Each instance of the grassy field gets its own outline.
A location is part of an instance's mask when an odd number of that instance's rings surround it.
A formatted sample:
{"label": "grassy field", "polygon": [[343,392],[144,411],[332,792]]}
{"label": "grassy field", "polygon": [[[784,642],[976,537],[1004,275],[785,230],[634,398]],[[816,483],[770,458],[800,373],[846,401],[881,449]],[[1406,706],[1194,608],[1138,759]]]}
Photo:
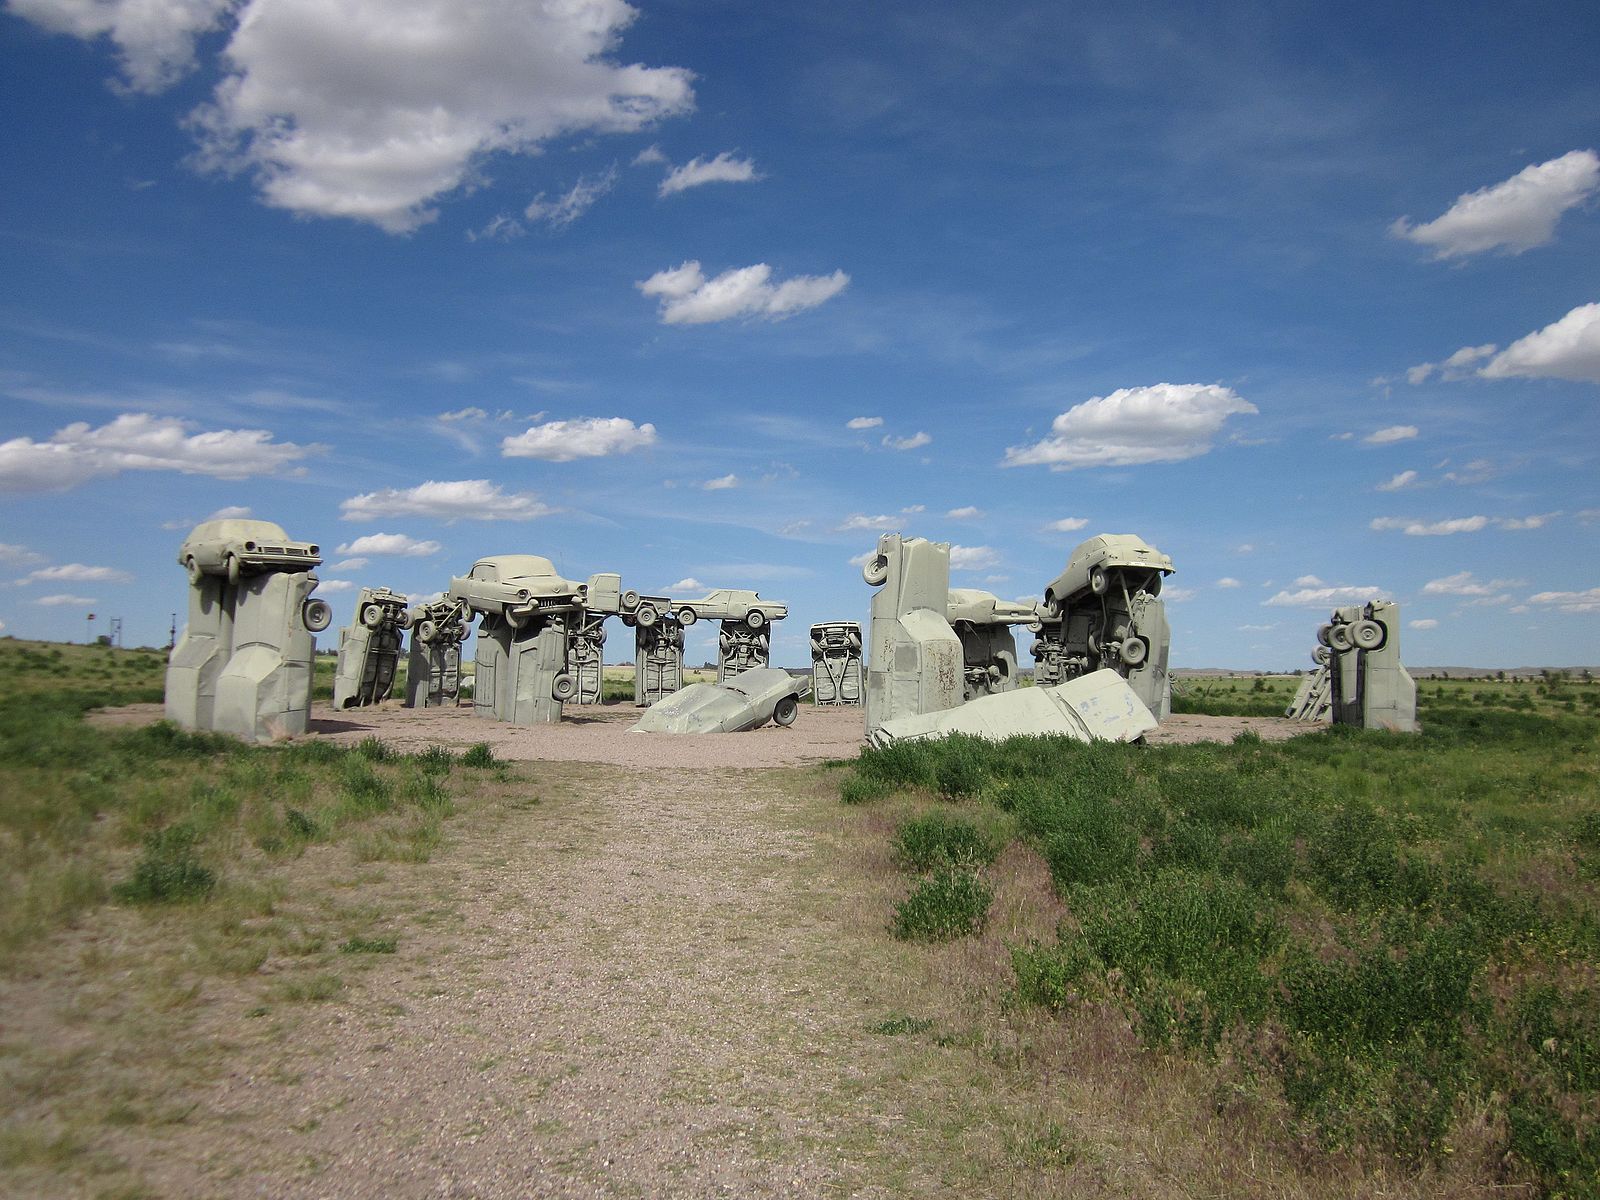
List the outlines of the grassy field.
{"label": "grassy field", "polygon": [[[1394,1162],[1421,1173],[1449,1169],[1481,1186],[1520,1185],[1535,1195],[1594,1196],[1600,1187],[1600,687],[1558,677],[1533,683],[1431,682],[1421,686],[1420,737],[1337,729],[1278,744],[1243,735],[1230,745],[1135,748],[1020,739],[997,747],[966,739],[864,752],[841,786],[846,802],[895,806],[895,859],[908,874],[906,896],[889,919],[898,936],[937,940],[981,931],[991,897],[987,864],[1012,841],[1042,855],[1066,912],[1054,936],[1011,947],[1013,999],[1079,1023],[1114,1016],[1105,1034],[1208,1073],[1219,1105],[1266,1144],[1332,1164]],[[1185,690],[1188,710],[1282,714],[1283,680],[1208,680]]]}
{"label": "grassy field", "polygon": [[[905,1126],[860,1125],[849,1152],[881,1166],[889,1191],[979,1194],[1189,1194],[1197,1163],[1215,1195],[1480,1194],[1586,1196],[1600,1191],[1600,761],[1600,687],[1555,677],[1530,683],[1423,682],[1418,738],[1335,730],[1285,742],[1136,749],[1028,742],[995,748],[964,741],[870,753],[832,768],[762,774],[804,840],[839,891],[822,900],[794,896],[825,948],[851,938],[806,986],[827,997],[871,988],[896,999],[866,1026],[884,1094],[918,1096]],[[355,1008],[374,970],[418,952],[417,972],[476,969],[429,958],[461,901],[488,883],[452,857],[458,844],[488,855],[539,812],[558,858],[589,821],[583,771],[497,763],[485,752],[397,755],[374,741],[347,749],[307,740],[263,748],[167,727],[101,728],[82,720],[90,707],[160,699],[164,653],[0,641],[0,988],[0,1194],[142,1198],[138,1157],[195,1121],[244,1054],[281,1054],[285,1081],[299,1071],[292,1048]],[[1186,703],[1280,713],[1288,679],[1201,681]],[[856,1069],[861,1046],[846,1039],[808,1071]],[[1147,1164],[1136,1186],[1116,1182],[1131,1151]],[[595,795],[632,785],[612,771]],[[828,915],[864,913],[832,933]]]}

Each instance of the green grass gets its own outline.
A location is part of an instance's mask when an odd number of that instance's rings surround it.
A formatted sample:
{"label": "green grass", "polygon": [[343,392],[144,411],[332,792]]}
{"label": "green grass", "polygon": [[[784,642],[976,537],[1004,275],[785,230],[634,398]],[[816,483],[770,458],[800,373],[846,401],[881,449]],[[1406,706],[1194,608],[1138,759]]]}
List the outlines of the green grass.
{"label": "green grass", "polygon": [[944,941],[981,932],[994,894],[972,868],[944,864],[919,880],[905,900],[897,906],[891,926],[894,936],[903,940],[926,941]]}
{"label": "green grass", "polygon": [[[931,810],[897,829],[892,852],[902,867],[932,872],[894,912],[897,937],[956,937],[967,892],[984,887],[971,862],[959,866],[986,813],[1002,814],[1043,859],[1069,914],[1054,937],[1012,947],[1012,987],[1017,1001],[1071,1015],[1111,1008],[1150,1052],[1184,1056],[1260,1093],[1264,1128],[1281,1105],[1290,1115],[1289,1144],[1425,1164],[1446,1157],[1460,1138],[1493,1137],[1508,1180],[1528,1180],[1548,1196],[1600,1192],[1600,870],[1600,724],[1595,685],[1558,679],[1525,683],[1424,682],[1418,737],[1335,729],[1275,744],[1245,734],[1229,745],[1138,747],[1020,738],[995,746],[960,737],[863,751],[841,797],[858,804],[901,793]],[[1211,700],[1225,712],[1278,703],[1272,687],[1241,679]],[[936,806],[960,802],[960,816]]]}

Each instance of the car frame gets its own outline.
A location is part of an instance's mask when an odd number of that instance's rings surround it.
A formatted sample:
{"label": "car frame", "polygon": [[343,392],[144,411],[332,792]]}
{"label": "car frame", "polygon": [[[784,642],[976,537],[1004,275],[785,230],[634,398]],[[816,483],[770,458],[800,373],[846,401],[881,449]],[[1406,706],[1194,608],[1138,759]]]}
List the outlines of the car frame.
{"label": "car frame", "polygon": [[811,681],[803,676],[797,677],[780,668],[763,667],[751,669],[723,682],[692,684],[653,704],[629,732],[684,734],[741,732],[758,728],[770,721],[787,728],[798,718],[799,704],[811,691]]}
{"label": "car frame", "polygon": [[550,560],[541,556],[525,554],[491,555],[477,560],[465,576],[452,577],[446,598],[464,603],[478,613],[503,619],[512,629],[520,628],[540,613],[566,613],[583,607],[587,586],[561,577]]}
{"label": "car frame", "polygon": [[314,543],[295,541],[275,522],[243,518],[226,518],[201,523],[192,530],[179,548],[177,560],[186,570],[192,583],[198,584],[205,575],[223,575],[230,584],[237,584],[243,574],[285,569],[308,572],[321,563],[320,547]]}
{"label": "car frame", "polygon": [[699,619],[741,621],[753,630],[761,630],[773,621],[784,619],[788,614],[788,607],[785,603],[762,600],[757,591],[746,589],[722,589],[710,589],[703,597],[672,602],[678,619],[685,626],[692,625]]}

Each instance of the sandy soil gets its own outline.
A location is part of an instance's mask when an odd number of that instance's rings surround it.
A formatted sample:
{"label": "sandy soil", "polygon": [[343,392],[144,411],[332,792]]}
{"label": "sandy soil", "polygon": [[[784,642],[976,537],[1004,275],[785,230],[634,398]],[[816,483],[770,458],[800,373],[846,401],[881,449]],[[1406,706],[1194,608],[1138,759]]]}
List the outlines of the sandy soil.
{"label": "sandy soil", "polygon": [[[309,735],[347,743],[374,736],[399,750],[414,752],[436,744],[460,750],[479,742],[489,743],[497,758],[509,761],[585,762],[649,768],[776,767],[853,758],[862,745],[862,713],[858,707],[803,708],[798,722],[787,728],[770,725],[745,733],[680,736],[628,732],[642,711],[630,705],[567,709],[567,717],[558,725],[523,727],[477,717],[471,707],[415,710],[392,700],[374,707],[336,712],[325,702],[314,704]],[[1279,718],[1174,715],[1146,739],[1153,745],[1212,741],[1226,742],[1248,729],[1266,740],[1280,740],[1320,728]],[[89,715],[91,723],[102,725],[141,725],[161,718],[161,705],[148,704],[101,710]]]}

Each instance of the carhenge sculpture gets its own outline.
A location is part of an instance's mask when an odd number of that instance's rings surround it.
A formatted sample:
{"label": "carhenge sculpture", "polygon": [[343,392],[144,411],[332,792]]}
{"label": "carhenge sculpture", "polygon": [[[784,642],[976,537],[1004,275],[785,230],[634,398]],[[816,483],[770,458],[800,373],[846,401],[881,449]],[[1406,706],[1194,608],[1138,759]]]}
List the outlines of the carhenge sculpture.
{"label": "carhenge sculpture", "polygon": [[1170,715],[1170,632],[1160,595],[1163,577],[1173,571],[1171,559],[1135,535],[1100,535],[1082,542],[1073,552],[1065,569],[1045,590],[1041,628],[1031,650],[1037,662],[1035,681],[1041,685],[1060,683],[1105,667],[1121,674],[1159,722]]}
{"label": "carhenge sculpture", "polygon": [[333,615],[326,601],[311,596],[319,580],[311,571],[321,562],[317,545],[291,540],[279,525],[261,520],[225,519],[197,524],[179,549],[178,560],[187,572],[190,586],[188,622],[171,653],[166,677],[165,716],[184,728],[232,733],[260,741],[304,732],[309,718],[315,633],[327,628]]}
{"label": "carhenge sculpture", "polygon": [[712,589],[705,596],[673,603],[675,615],[682,626],[688,627],[701,619],[718,620],[721,625],[718,641],[718,683],[723,683],[748,670],[765,667],[769,665],[771,624],[786,617],[789,609],[785,603],[762,600],[757,592],[745,589]]}
{"label": "carhenge sculpture", "polygon": [[404,703],[406,707],[456,707],[459,698],[461,645],[467,638],[471,614],[467,606],[459,601],[442,599],[414,607],[410,611],[412,635],[408,661],[407,691]]}
{"label": "carhenge sculpture", "polygon": [[838,621],[811,625],[810,640],[813,679],[812,692],[814,703],[820,706],[860,705],[863,701],[863,645],[861,627],[857,622]]}
{"label": "carhenge sculpture", "polygon": [[585,585],[559,577],[549,559],[534,555],[513,554],[480,558],[466,576],[452,578],[447,596],[481,615],[475,661],[474,708],[478,715],[522,725],[560,722],[563,703],[576,695],[576,683],[567,668],[568,625],[582,613]]}
{"label": "carhenge sculpture", "polygon": [[376,704],[390,697],[398,664],[404,631],[411,626],[411,616],[407,609],[405,597],[385,588],[372,589],[362,588],[352,624],[341,629],[336,671],[333,688],[333,707],[339,709]]}
{"label": "carhenge sculpture", "polygon": [[671,598],[657,595],[642,595],[633,588],[621,595],[621,618],[625,626],[633,628],[635,639],[635,705],[642,707],[650,706],[683,688],[683,660],[685,640],[682,625],[673,613]]}
{"label": "carhenge sculpture", "polygon": [[963,697],[967,702],[981,696],[1011,691],[1019,686],[1016,642],[1010,626],[1020,624],[1028,625],[1036,631],[1040,628],[1038,611],[1033,604],[1001,600],[990,592],[973,589],[949,589],[946,615],[963,648]]}
{"label": "carhenge sculpture", "polygon": [[888,720],[957,708],[963,701],[963,653],[961,641],[949,623],[949,545],[893,533],[880,536],[876,551],[863,568],[863,580],[879,589],[872,597],[868,646],[865,726],[868,739]]}
{"label": "carhenge sculpture", "polygon": [[1415,684],[1399,659],[1400,612],[1397,603],[1381,600],[1362,605],[1335,609],[1329,622],[1318,628],[1318,641],[1331,652],[1325,669],[1333,723],[1399,732],[1417,732]]}

